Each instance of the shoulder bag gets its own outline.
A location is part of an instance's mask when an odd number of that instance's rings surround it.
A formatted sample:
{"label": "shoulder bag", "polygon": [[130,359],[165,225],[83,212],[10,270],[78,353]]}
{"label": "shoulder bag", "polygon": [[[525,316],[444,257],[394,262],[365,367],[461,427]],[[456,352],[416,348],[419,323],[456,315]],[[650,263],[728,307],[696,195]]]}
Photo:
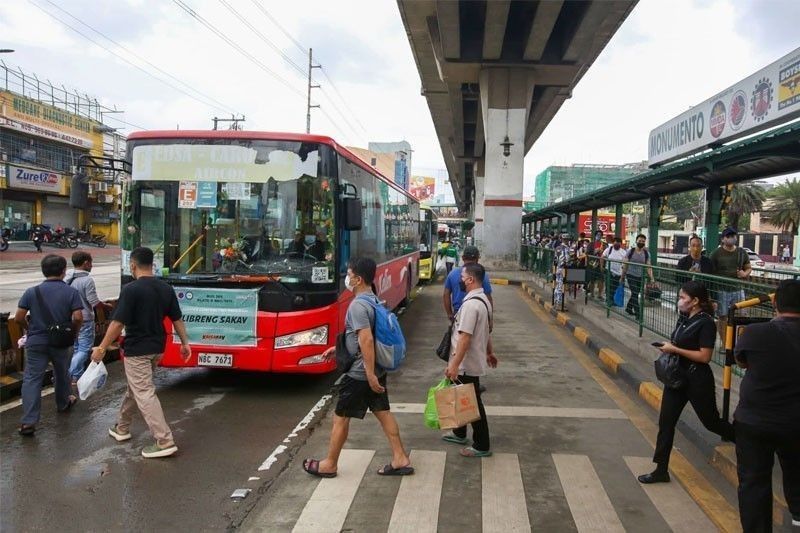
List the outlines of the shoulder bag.
{"label": "shoulder bag", "polygon": [[[451,342],[452,336],[452,330],[456,319],[453,319],[447,329],[443,337],[435,351],[436,355],[445,362],[448,362],[451,352],[452,346]],[[480,301],[486,308],[488,314],[488,304],[481,298],[476,297],[465,299],[462,303],[462,308],[465,301],[476,299]],[[493,324],[491,314],[489,314],[489,322],[490,332],[493,330]]]}
{"label": "shoulder bag", "polygon": [[46,305],[40,291],[40,287],[38,285],[34,290],[41,313],[48,324],[46,328],[48,340],[48,345],[55,348],[65,348],[73,345],[76,332],[71,321],[60,323],[56,323],[49,309]]}

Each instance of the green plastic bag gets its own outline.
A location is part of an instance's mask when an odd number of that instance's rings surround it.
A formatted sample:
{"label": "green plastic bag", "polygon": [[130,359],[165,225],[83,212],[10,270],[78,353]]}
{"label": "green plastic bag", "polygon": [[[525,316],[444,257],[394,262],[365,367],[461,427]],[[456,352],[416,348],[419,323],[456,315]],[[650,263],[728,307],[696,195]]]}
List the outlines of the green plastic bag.
{"label": "green plastic bag", "polygon": [[426,427],[433,429],[440,429],[438,418],[438,413],[435,398],[435,393],[451,385],[450,381],[446,378],[441,380],[438,384],[430,388],[428,392],[426,405],[424,411],[424,418]]}

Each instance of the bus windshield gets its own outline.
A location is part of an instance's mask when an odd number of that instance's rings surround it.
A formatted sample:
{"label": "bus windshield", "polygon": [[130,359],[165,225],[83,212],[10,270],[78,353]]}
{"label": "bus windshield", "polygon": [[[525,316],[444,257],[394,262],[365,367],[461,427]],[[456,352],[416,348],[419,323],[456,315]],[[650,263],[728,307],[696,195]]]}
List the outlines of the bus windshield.
{"label": "bus windshield", "polygon": [[129,151],[132,161],[132,181],[125,194],[123,211],[130,214],[123,226],[127,231],[122,248],[129,250],[136,246],[150,246],[156,253],[156,262],[162,275],[231,277],[270,277],[285,283],[322,285],[335,283],[334,179],[327,160],[332,157],[327,146],[316,143],[237,139],[193,140],[131,141]]}

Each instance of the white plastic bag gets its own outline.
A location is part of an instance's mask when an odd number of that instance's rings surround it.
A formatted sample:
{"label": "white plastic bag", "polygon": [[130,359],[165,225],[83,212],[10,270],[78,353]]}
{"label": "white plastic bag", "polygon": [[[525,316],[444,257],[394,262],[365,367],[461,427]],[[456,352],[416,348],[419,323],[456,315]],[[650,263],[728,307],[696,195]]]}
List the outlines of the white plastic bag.
{"label": "white plastic bag", "polygon": [[77,385],[80,399],[84,401],[105,384],[108,373],[103,361],[99,363],[92,361],[82,376],[78,380]]}

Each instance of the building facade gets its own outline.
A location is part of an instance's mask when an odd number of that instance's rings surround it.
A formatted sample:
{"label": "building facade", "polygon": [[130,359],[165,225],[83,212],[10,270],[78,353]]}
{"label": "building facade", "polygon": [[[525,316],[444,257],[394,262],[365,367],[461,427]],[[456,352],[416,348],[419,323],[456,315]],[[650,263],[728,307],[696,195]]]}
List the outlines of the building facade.
{"label": "building facade", "polygon": [[86,170],[91,179],[89,204],[86,209],[75,209],[69,206],[70,181],[78,166],[81,156],[99,157],[120,151],[124,141],[108,134],[114,130],[101,123],[103,107],[87,97],[78,96],[39,82],[33,90],[29,79],[26,87],[24,74],[4,67],[6,86],[0,90],[0,225],[11,229],[11,240],[29,240],[32,226],[43,224],[55,227],[91,229],[91,233],[103,233],[110,244],[118,243],[119,197],[119,186],[114,177]]}
{"label": "building facade", "polygon": [[368,151],[378,154],[392,154],[394,162],[393,170],[388,176],[393,178],[397,184],[401,186],[405,191],[409,189],[412,164],[412,149],[410,144],[406,141],[400,141],[396,142],[372,142],[368,143]]}
{"label": "building facade", "polygon": [[616,183],[627,179],[647,169],[645,162],[619,165],[577,164],[566,166],[550,166],[535,177],[535,182],[533,209],[539,209]]}

